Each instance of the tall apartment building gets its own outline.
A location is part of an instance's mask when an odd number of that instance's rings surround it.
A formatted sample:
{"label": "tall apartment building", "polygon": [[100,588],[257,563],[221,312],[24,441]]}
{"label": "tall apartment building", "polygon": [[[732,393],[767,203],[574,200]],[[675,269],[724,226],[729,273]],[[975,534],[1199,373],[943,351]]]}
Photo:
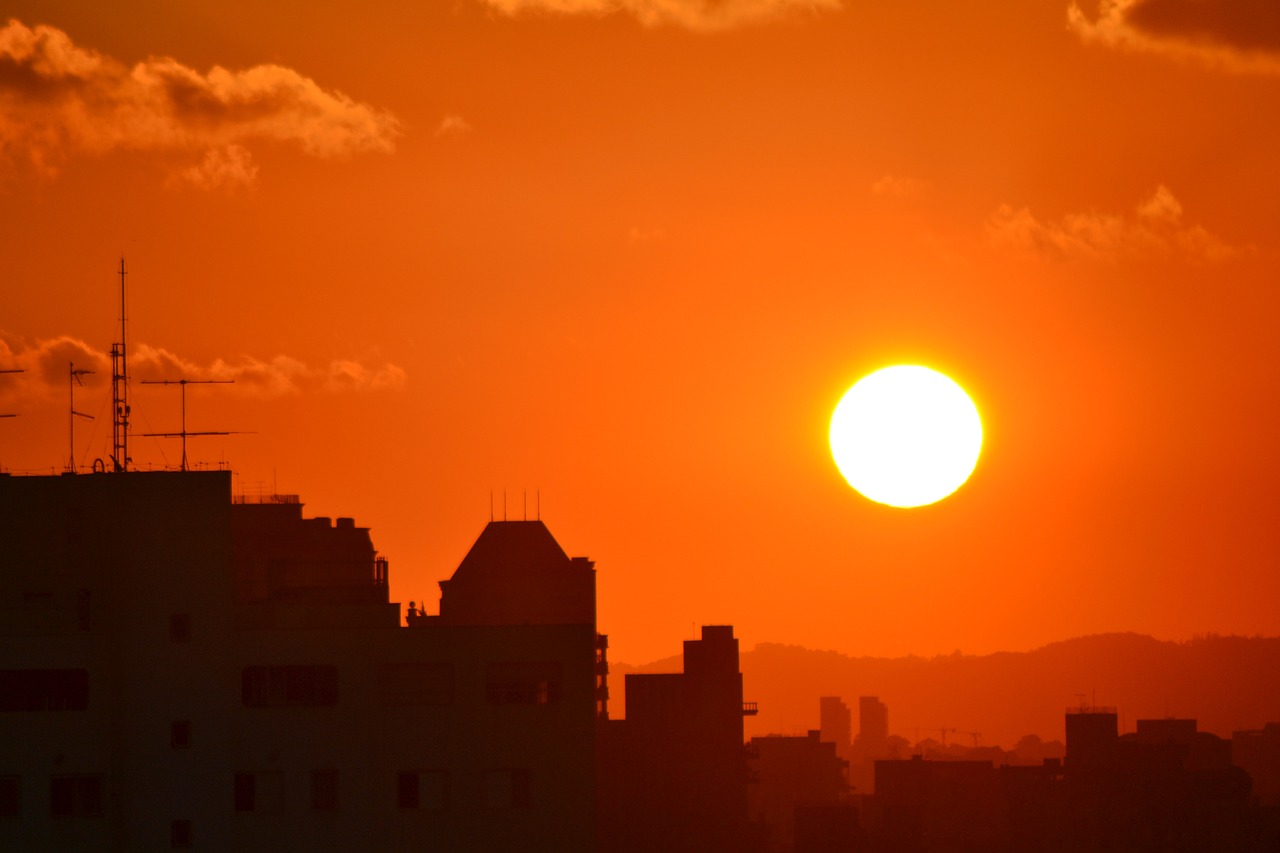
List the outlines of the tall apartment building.
{"label": "tall apartment building", "polygon": [[116,851],[159,850],[591,850],[594,842],[594,738],[603,700],[603,644],[595,632],[593,564],[567,557],[541,522],[492,522],[444,589],[443,614],[400,625],[399,606],[388,600],[388,564],[375,553],[368,531],[348,519],[304,518],[296,497],[233,503],[229,472],[133,472],[129,473],[0,478],[0,850]]}

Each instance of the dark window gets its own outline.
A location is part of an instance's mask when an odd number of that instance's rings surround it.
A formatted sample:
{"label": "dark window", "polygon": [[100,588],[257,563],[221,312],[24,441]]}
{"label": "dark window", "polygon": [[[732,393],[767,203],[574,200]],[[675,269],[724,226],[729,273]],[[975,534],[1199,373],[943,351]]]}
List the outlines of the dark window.
{"label": "dark window", "polygon": [[180,819],[171,821],[171,848],[190,849],[193,845],[192,840],[192,821],[185,819]]}
{"label": "dark window", "polygon": [[0,670],[0,711],[20,712],[24,711],[85,710],[88,706],[89,683],[87,669],[23,669],[19,670]]}
{"label": "dark window", "polygon": [[530,771],[526,768],[487,770],[484,775],[484,795],[486,808],[504,810],[529,808],[532,804],[531,777]]}
{"label": "dark window", "polygon": [[256,782],[254,773],[235,773],[234,782],[234,809],[238,812],[251,812],[255,810],[256,802]]}
{"label": "dark window", "polygon": [[561,701],[563,686],[562,666],[558,663],[547,662],[490,663],[487,668],[486,691],[489,702],[497,704],[534,704],[541,705]]}
{"label": "dark window", "polygon": [[391,706],[420,706],[447,705],[454,701],[454,669],[452,664],[429,662],[425,663],[393,663],[380,665],[377,672],[377,690],[383,704]]}
{"label": "dark window", "polygon": [[423,771],[401,771],[398,775],[397,802],[399,809],[443,810],[447,805],[447,776],[444,770],[425,770]]}
{"label": "dark window", "polygon": [[291,666],[248,666],[242,671],[242,696],[245,707],[308,707],[331,706],[337,704],[338,684],[338,671],[335,665],[295,665]]}
{"label": "dark window", "polygon": [[311,771],[311,807],[313,811],[332,812],[338,810],[338,771],[334,769],[321,769]]}
{"label": "dark window", "polygon": [[21,815],[21,799],[20,776],[0,776],[0,818],[9,817],[17,817]]}
{"label": "dark window", "polygon": [[192,742],[192,725],[190,720],[176,720],[171,723],[171,746],[174,748],[187,748],[191,746]]}
{"label": "dark window", "polygon": [[98,816],[102,815],[103,799],[102,795],[103,777],[98,775],[80,775],[78,776],[56,776],[52,778],[50,793],[51,814],[55,817],[71,817]]}
{"label": "dark window", "polygon": [[398,773],[397,798],[397,804],[399,809],[417,809],[420,805],[420,778],[418,772],[414,771]]}
{"label": "dark window", "polygon": [[184,613],[170,615],[169,633],[171,642],[185,642],[189,640],[191,635],[191,628],[190,615]]}

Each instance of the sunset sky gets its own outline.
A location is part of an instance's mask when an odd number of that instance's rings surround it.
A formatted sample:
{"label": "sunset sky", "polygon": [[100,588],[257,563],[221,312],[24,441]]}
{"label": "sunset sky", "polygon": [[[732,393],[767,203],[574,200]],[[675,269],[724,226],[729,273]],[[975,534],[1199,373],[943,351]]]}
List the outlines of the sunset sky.
{"label": "sunset sky", "polygon": [[[96,371],[76,395],[76,464],[107,456],[111,443],[108,347],[117,337],[119,256],[128,256],[134,467],[176,466],[178,442],[135,435],[179,429],[177,389],[140,385],[143,379],[236,379],[236,385],[187,388],[188,430],[245,430],[245,435],[191,439],[191,461],[231,466],[236,490],[300,493],[310,515],[354,516],[391,562],[393,599],[430,603],[490,517],[541,516],[568,552],[597,560],[600,628],[611,636],[611,658],[638,663],[674,654],[700,623],[732,623],[745,648],[769,640],[866,656],[1019,650],[1082,634],[1120,630],[1179,640],[1200,633],[1280,634],[1280,394],[1280,7],[1272,0],[989,0],[465,0],[330,2],[0,0],[0,370],[0,414],[0,466],[13,473],[61,471],[68,463],[67,362]],[[845,390],[864,373],[892,363],[929,364],[968,388],[984,418],[985,448],[971,481],[943,503],[910,511],[874,505],[847,487],[827,449],[828,417]]]}

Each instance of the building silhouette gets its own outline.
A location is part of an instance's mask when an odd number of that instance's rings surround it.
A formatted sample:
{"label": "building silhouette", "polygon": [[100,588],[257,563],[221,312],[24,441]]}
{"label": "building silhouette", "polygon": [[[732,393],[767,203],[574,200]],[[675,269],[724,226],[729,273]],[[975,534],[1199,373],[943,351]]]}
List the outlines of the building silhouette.
{"label": "building silhouette", "polygon": [[819,730],[813,730],[802,736],[770,735],[753,737],[747,744],[749,780],[749,815],[758,844],[771,853],[795,853],[799,836],[808,833],[810,846],[850,843],[857,826],[856,811],[848,796],[847,762],[837,754],[836,743],[824,741]]}
{"label": "building silhouette", "polygon": [[368,532],[349,519],[304,518],[296,497],[233,503],[229,472],[134,472],[53,477],[0,477],[0,850],[592,850],[594,843],[595,742],[603,683],[594,609],[594,569],[589,561],[567,558],[541,522],[492,522],[443,589],[442,614],[401,626],[398,605],[388,601],[388,564],[375,553]]}
{"label": "building silhouette", "polygon": [[819,727],[821,740],[835,745],[837,755],[847,760],[852,744],[851,710],[839,696],[827,696],[819,698]]}
{"label": "building silhouette", "polygon": [[703,626],[700,639],[684,641],[683,673],[625,675],[626,718],[603,720],[600,730],[598,792],[599,850],[611,853],[663,851],[740,851],[747,840],[747,776],[743,716],[755,713],[755,705],[744,703],[738,644],[731,626]]}

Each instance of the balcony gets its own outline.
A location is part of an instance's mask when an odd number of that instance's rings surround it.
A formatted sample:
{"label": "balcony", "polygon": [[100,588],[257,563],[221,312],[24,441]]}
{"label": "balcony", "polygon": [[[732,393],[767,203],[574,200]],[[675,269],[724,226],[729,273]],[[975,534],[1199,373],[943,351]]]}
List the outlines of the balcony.
{"label": "balcony", "polygon": [[742,716],[754,716],[758,715],[758,702],[743,702],[742,709]]}

